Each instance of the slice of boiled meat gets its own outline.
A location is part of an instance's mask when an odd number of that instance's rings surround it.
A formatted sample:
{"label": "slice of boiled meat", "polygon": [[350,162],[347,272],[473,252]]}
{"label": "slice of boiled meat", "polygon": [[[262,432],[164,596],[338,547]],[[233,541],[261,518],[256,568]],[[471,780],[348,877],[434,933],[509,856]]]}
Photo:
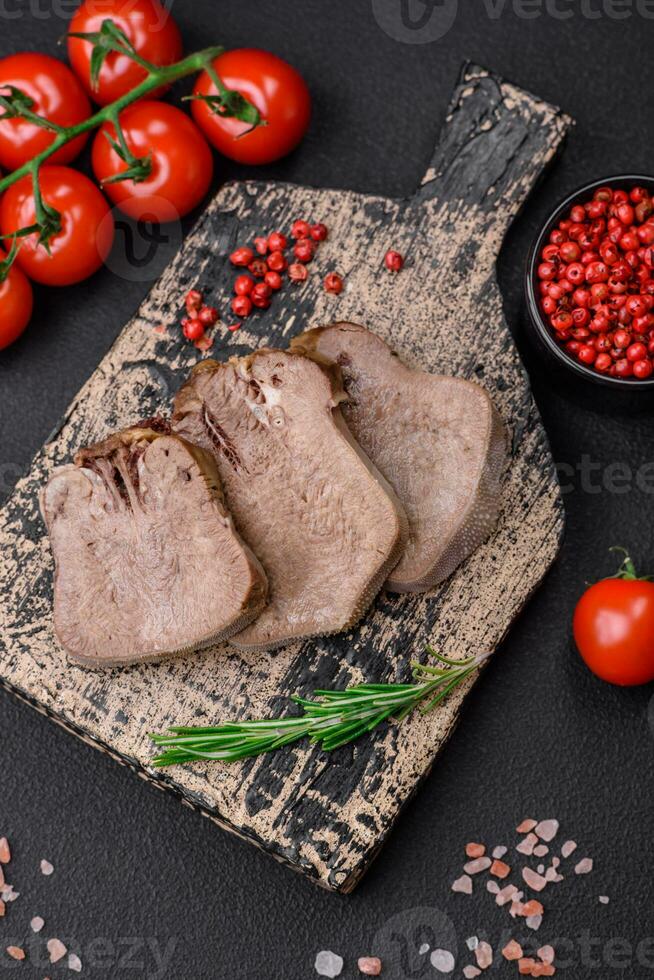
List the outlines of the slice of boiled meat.
{"label": "slice of boiled meat", "polygon": [[464,379],[433,375],[406,367],[382,339],[362,326],[350,323],[339,323],[309,331],[292,340],[292,349],[302,350],[322,362],[339,365],[348,399],[342,406],[343,415],[356,440],[397,493],[409,518],[409,539],[404,556],[391,573],[385,586],[395,592],[422,592],[442,581],[490,535],[497,522],[501,500],[501,479],[506,460],[507,444],[505,427],[488,394],[479,386]]}
{"label": "slice of boiled meat", "polygon": [[258,555],[269,579],[270,603],[257,620],[230,641],[241,649],[272,649],[292,640],[341,631],[353,625],[363,614],[404,549],[407,519],[390,488],[356,446],[337,409],[343,395],[338,372],[327,373],[305,356],[276,350],[260,350],[252,355],[222,364],[207,359],[199,364],[175,398],[174,429],[193,442],[213,450],[228,504],[241,534]]}
{"label": "slice of boiled meat", "polygon": [[189,651],[227,637],[254,619],[265,605],[268,584],[258,561],[237,534],[223,500],[217,470],[211,455],[156,426],[145,423],[114,435],[76,454],[75,464],[55,470],[40,498],[55,560],[54,609],[55,630],[63,647],[76,661],[90,665],[118,665],[157,659],[166,654]]}

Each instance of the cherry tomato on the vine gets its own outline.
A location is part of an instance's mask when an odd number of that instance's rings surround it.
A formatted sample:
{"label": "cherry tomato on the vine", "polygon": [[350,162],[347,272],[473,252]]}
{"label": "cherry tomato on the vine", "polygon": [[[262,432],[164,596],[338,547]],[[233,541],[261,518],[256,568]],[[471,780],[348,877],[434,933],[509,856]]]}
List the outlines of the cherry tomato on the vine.
{"label": "cherry tomato on the vine", "polygon": [[[32,101],[29,110],[57,124],[65,127],[77,125],[91,115],[91,105],[78,79],[64,63],[44,54],[24,52],[0,59],[0,94],[9,95],[10,87],[18,89]],[[0,162],[9,172],[17,169],[49,146],[55,138],[54,133],[20,116],[0,121]],[[82,134],[59,149],[50,159],[54,163],[68,163],[78,157],[89,135]]]}
{"label": "cherry tomato on the vine", "polygon": [[[48,285],[70,285],[88,278],[103,264],[112,246],[114,231],[114,224],[108,204],[100,191],[88,177],[68,167],[45,166],[40,169],[40,187],[44,202],[61,214],[61,229],[49,239],[49,252],[44,245],[38,243],[38,235],[34,233],[21,239],[17,262],[21,269],[33,280]],[[36,213],[31,176],[26,176],[8,188],[0,201],[0,229],[5,237],[36,222]]]}
{"label": "cherry tomato on the vine", "polygon": [[[219,77],[228,89],[237,91],[256,107],[266,124],[246,133],[248,124],[232,117],[224,117],[213,112],[208,103],[200,99],[194,99],[191,103],[194,118],[208,139],[217,150],[228,158],[247,164],[260,164],[272,162],[288,154],[299,144],[309,125],[311,110],[311,100],[308,88],[300,74],[284,60],[266,51],[246,48],[229,51],[214,60],[213,65]],[[194,95],[216,95],[217,89],[206,71],[201,73],[195,86]]]}
{"label": "cherry tomato on the vine", "polygon": [[573,633],[579,653],[592,672],[602,679],[613,684],[627,686],[642,684],[654,680],[654,582],[637,577],[632,561],[627,557],[616,576],[602,580],[589,587],[576,606],[573,622]]}
{"label": "cherry tomato on the vine", "polygon": [[[141,57],[158,66],[167,66],[179,60],[183,52],[182,40],[178,27],[167,9],[157,0],[84,0],[72,18],[69,33],[98,33],[104,20],[112,20],[123,32]],[[72,67],[93,100],[101,105],[109,104],[128,92],[146,78],[146,71],[126,55],[116,52],[109,52],[101,67],[97,88],[92,87],[90,71],[92,44],[86,40],[68,36],[68,54]]]}
{"label": "cherry tomato on the vine", "polygon": [[181,218],[198,205],[210,186],[213,170],[212,153],[196,125],[181,109],[162,102],[141,100],[120,113],[120,122],[129,150],[138,158],[150,158],[151,173],[145,179],[137,182],[131,179],[105,183],[129,167],[111,145],[106,135],[116,138],[114,125],[106,122],[96,136],[93,144],[92,161],[94,174],[113,203],[133,219],[165,222]]}
{"label": "cherry tomato on the vine", "polygon": [[[15,263],[11,267],[4,281],[0,281],[0,351],[12,343],[22,334],[30,319],[33,306],[33,298],[31,286],[27,277]],[[0,249],[0,262],[4,261],[7,255]]]}

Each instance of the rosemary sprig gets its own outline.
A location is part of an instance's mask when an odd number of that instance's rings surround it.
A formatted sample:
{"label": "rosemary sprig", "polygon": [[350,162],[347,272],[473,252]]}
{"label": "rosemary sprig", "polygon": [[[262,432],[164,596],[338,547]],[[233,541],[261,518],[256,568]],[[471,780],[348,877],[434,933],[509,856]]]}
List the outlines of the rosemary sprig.
{"label": "rosemary sprig", "polygon": [[290,699],[302,708],[302,715],[281,718],[227,722],[214,726],[172,726],[166,734],[149,734],[150,739],[164,751],[152,760],[154,766],[159,767],[199,760],[214,760],[232,762],[266,753],[306,738],[327,752],[352,742],[390,718],[399,723],[419,706],[422,713],[428,713],[480,666],[487,656],[454,661],[437,654],[428,646],[426,652],[446,666],[432,666],[415,662],[411,664],[414,683],[398,684],[362,684],[349,687],[344,690],[315,690],[312,700],[294,696]]}

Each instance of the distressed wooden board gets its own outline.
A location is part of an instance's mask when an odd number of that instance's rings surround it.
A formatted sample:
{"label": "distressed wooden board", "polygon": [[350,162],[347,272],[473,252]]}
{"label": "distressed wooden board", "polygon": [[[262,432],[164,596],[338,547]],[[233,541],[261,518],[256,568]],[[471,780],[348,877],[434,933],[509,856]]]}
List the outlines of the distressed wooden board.
{"label": "distressed wooden board", "polygon": [[[454,724],[470,684],[428,717],[417,716],[328,756],[305,745],[230,767],[199,764],[157,772],[149,767],[151,749],[145,733],[176,723],[214,723],[220,718],[254,716],[289,710],[285,695],[361,680],[407,680],[410,661],[429,640],[450,657],[495,648],[555,557],[563,527],[562,508],[546,438],[504,319],[495,277],[495,260],[506,229],[562,140],[570,121],[557,110],[476,66],[465,67],[433,158],[420,190],[406,201],[267,183],[232,184],[221,190],[176,258],[73,403],[55,436],[43,449],[1,515],[0,683],[76,734],[134,768],[140,774],[329,888],[349,892],[375,856],[402,808],[431,767]],[[98,673],[69,664],[55,642],[51,627],[52,562],[37,504],[37,493],[54,465],[68,461],[74,449],[138,418],[168,409],[172,394],[200,354],[179,339],[178,317],[184,291],[197,284],[225,311],[233,274],[226,256],[262,229],[286,228],[299,215],[323,221],[331,228],[304,285],[286,289],[267,311],[249,319],[241,332],[223,335],[213,354],[220,357],[265,345],[285,345],[296,332],[338,318],[358,321],[383,334],[410,364],[475,379],[489,389],[512,433],[512,459],[505,483],[502,518],[496,535],[445,583],[425,596],[393,596],[382,593],[360,627],[345,635],[297,644],[275,654],[240,655],[225,647],[158,664]],[[406,271],[394,276],[383,271],[383,254],[391,245],[408,257]],[[333,268],[345,275],[347,288],[339,298],[321,289],[322,277]],[[153,330],[160,322],[171,327],[164,335]]]}

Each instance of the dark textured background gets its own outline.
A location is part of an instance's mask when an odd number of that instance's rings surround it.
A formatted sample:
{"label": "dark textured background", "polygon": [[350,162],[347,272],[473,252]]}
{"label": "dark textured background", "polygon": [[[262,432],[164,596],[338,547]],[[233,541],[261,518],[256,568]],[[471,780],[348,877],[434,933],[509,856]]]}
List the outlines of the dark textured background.
{"label": "dark textured background", "polygon": [[[512,843],[515,823],[525,815],[554,816],[595,860],[595,873],[544,894],[553,907],[538,937],[543,941],[562,936],[570,945],[568,977],[654,977],[654,939],[652,918],[652,822],[654,738],[646,721],[651,688],[622,691],[604,686],[584,670],[570,648],[570,612],[584,582],[612,570],[607,546],[625,543],[644,564],[652,560],[652,494],[638,488],[635,472],[654,457],[650,415],[608,414],[602,397],[589,406],[567,396],[522,341],[522,271],[525,254],[542,218],[563,195],[584,181],[616,172],[652,172],[651,66],[647,53],[654,23],[625,5],[594,0],[570,20],[522,18],[510,4],[462,0],[455,25],[444,39],[426,44],[402,44],[379,29],[369,0],[286,0],[272,4],[175,0],[174,10],[189,50],[216,38],[229,46],[258,45],[284,55],[304,73],[314,94],[315,114],[309,136],[293,157],[256,175],[396,195],[409,193],[423,173],[462,60],[471,58],[561,106],[578,120],[566,149],[509,234],[498,267],[508,317],[523,351],[557,462],[564,467],[567,536],[560,559],[472,695],[457,731],[418,798],[410,805],[372,871],[351,897],[325,894],[134,777],[3,693],[0,697],[0,832],[13,840],[15,857],[9,877],[21,895],[0,927],[0,946],[27,939],[29,917],[43,914],[48,935],[59,935],[82,953],[86,976],[104,978],[179,978],[183,980],[308,980],[316,951],[330,947],[346,958],[345,980],[357,977],[355,958],[372,950],[377,930],[410,943],[439,911],[454,920],[460,945],[459,969],[468,961],[463,940],[473,932],[497,942],[508,921],[483,892],[468,901],[448,891],[468,839]],[[39,296],[40,311],[23,339],[0,357],[0,493],[3,498],[148,289],[105,270],[85,285]],[[7,1],[0,10],[0,55],[31,47],[55,53],[66,23],[42,5]],[[71,974],[33,964],[16,966],[27,980]],[[439,975],[426,966],[396,970],[396,980]],[[256,172],[219,162],[216,181]],[[45,855],[57,866],[51,879],[40,876],[37,863]],[[16,965],[0,952],[0,977]],[[632,479],[621,479],[615,463],[631,467]],[[599,894],[609,894],[610,906],[598,905]],[[517,975],[506,963],[498,975]],[[153,949],[168,962],[159,969]]]}

